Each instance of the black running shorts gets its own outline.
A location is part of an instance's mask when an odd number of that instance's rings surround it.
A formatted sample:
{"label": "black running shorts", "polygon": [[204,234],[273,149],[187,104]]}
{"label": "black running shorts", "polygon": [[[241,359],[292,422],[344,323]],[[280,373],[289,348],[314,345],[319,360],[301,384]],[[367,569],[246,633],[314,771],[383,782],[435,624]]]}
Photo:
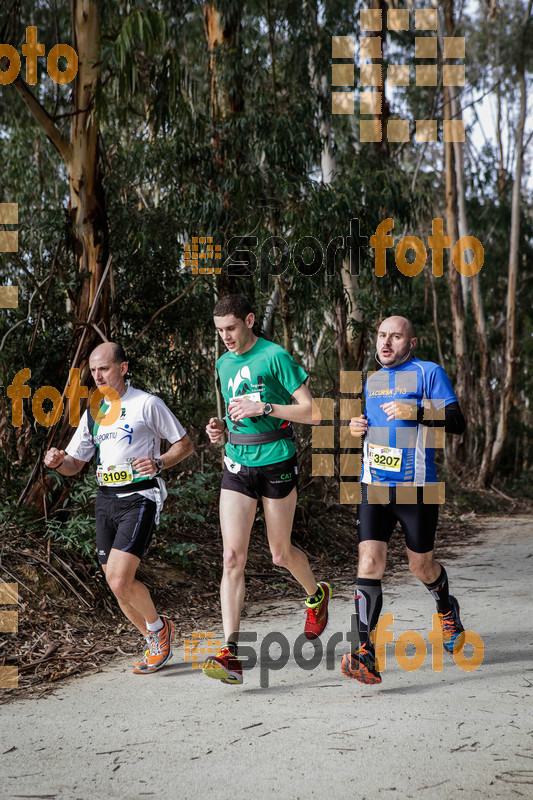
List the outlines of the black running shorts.
{"label": "black running shorts", "polygon": [[272,464],[259,467],[249,467],[234,463],[226,456],[224,460],[224,468],[221,488],[238,492],[250,497],[258,499],[262,497],[281,499],[289,495],[297,483],[297,460],[295,455],[290,459]]}
{"label": "black running shorts", "polygon": [[125,497],[110,497],[98,492],[95,510],[97,538],[98,558],[100,564],[106,564],[112,548],[127,552],[141,558],[147,549],[153,534],[156,511],[156,503],[139,494],[135,494]]}
{"label": "black running shorts", "polygon": [[367,484],[361,484],[362,494],[362,501],[358,508],[358,535],[359,541],[376,540],[388,543],[398,521],[404,531],[406,546],[411,550],[418,553],[425,553],[433,550],[439,510],[438,504],[423,503],[423,487],[417,487],[417,504],[396,503],[396,486],[389,487],[390,503],[369,503],[367,495]]}

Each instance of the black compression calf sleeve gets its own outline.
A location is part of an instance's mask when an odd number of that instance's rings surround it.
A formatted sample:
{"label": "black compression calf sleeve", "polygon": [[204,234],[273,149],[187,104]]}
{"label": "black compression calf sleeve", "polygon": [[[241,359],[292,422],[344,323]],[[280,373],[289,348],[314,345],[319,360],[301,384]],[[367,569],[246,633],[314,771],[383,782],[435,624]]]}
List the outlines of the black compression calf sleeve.
{"label": "black compression calf sleeve", "polygon": [[370,633],[376,626],[382,607],[382,595],[381,580],[358,578],[356,584],[354,595],[355,605],[355,611],[357,622],[360,644],[372,648],[370,640]]}
{"label": "black compression calf sleeve", "polygon": [[432,583],[428,584],[424,584],[430,592],[436,601],[438,612],[446,612],[451,608],[451,604],[449,592],[448,577],[445,569],[441,566],[441,572],[438,578]]}

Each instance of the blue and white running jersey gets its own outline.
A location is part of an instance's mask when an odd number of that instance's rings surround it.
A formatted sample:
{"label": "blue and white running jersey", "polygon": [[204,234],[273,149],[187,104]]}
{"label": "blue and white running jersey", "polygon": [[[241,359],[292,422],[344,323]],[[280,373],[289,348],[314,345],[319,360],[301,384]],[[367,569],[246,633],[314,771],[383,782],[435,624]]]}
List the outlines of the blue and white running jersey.
{"label": "blue and white running jersey", "polygon": [[442,413],[438,415],[433,414],[434,419],[442,418],[445,406],[457,400],[448,376],[442,367],[435,363],[413,358],[403,364],[390,368],[385,367],[369,375],[365,384],[366,416],[370,427],[364,439],[362,483],[395,485],[400,484],[422,485],[437,482],[437,475],[435,463],[435,446],[443,447],[443,428],[424,426],[416,421],[393,419],[387,422],[387,415],[380,406],[386,402],[395,400],[427,407],[431,406]]}

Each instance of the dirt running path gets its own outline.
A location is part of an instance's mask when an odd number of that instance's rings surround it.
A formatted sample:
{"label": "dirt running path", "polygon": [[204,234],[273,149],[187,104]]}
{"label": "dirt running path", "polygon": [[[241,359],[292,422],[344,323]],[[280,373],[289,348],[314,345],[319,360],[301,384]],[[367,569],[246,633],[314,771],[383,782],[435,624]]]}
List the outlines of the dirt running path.
{"label": "dirt running path", "polygon": [[[286,602],[281,613],[246,618],[246,629],[258,632],[257,653],[263,649],[262,665],[246,672],[243,687],[226,686],[208,679],[184,661],[181,647],[168,668],[153,676],[134,676],[129,661],[119,661],[99,674],[72,681],[48,697],[15,702],[0,707],[0,781],[2,798],[47,798],[51,800],[119,800],[227,797],[236,800],[253,797],[302,798],[342,798],[442,800],[481,798],[533,798],[533,592],[533,518],[482,520],[484,545],[471,547],[448,568],[452,590],[460,599],[464,626],[482,636],[485,652],[483,664],[472,672],[463,671],[447,655],[442,672],[433,671],[429,644],[427,658],[417,672],[404,671],[396,661],[394,645],[387,645],[387,664],[380,687],[365,687],[344,677],[338,668],[346,643],[336,644],[336,656],[304,671],[294,660],[293,645],[302,629],[303,613],[298,603]],[[386,586],[383,613],[392,612],[395,642],[405,630],[418,631],[426,641],[434,606],[428,592],[407,577],[404,582]],[[325,642],[348,631],[353,605],[350,590],[334,594]],[[284,669],[267,671],[264,636],[275,630],[284,633],[292,651]],[[312,657],[313,643],[305,643],[303,656]],[[271,658],[280,653],[278,645],[271,645]]]}

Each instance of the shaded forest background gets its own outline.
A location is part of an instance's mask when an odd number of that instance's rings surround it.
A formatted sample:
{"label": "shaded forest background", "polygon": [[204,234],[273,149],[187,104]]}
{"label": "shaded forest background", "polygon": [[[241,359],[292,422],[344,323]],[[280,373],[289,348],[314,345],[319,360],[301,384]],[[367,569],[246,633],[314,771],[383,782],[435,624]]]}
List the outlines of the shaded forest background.
{"label": "shaded forest background", "polygon": [[[440,51],[443,36],[466,36],[466,86],[443,87],[441,68],[437,87],[414,86],[414,6],[411,2],[282,0],[153,3],[75,0],[70,4],[0,0],[0,40],[22,51],[27,25],[35,25],[47,52],[59,41],[73,45],[81,65],[74,82],[61,86],[52,82],[40,57],[36,84],[27,84],[24,57],[19,78],[0,88],[1,203],[19,203],[19,252],[0,254],[0,284],[19,285],[19,308],[0,310],[0,381],[6,388],[20,369],[29,368],[32,397],[40,386],[53,386],[63,394],[71,367],[79,367],[87,385],[87,353],[104,338],[120,341],[128,352],[133,385],[160,394],[188,429],[197,451],[170,480],[171,494],[160,534],[160,561],[189,577],[194,563],[203,565],[215,597],[218,555],[209,548],[217,529],[216,504],[222,453],[209,445],[202,430],[217,407],[213,366],[221,352],[212,323],[212,307],[220,295],[237,291],[253,299],[263,333],[288,348],[310,373],[313,396],[340,398],[340,371],[375,369],[373,335],[381,318],[396,313],[412,318],[419,336],[418,356],[441,363],[452,379],[468,423],[466,435],[447,444],[442,464],[448,485],[459,487],[460,512],[483,510],[486,496],[532,498],[532,415],[533,285],[528,278],[532,262],[531,127],[528,123],[532,63],[531,1],[438,2]],[[71,435],[67,408],[59,423],[47,429],[34,419],[30,400],[25,400],[22,424],[14,428],[5,389],[0,397],[0,533],[4,569],[16,561],[20,581],[32,552],[46,565],[90,605],[88,576],[94,572],[94,531],[90,506],[96,489],[91,472],[69,481],[43,470],[42,454],[52,443],[63,447]],[[385,129],[388,119],[421,119],[439,119],[439,137],[436,143],[361,142],[359,132],[358,73],[360,31],[359,12],[366,9],[411,9],[410,31],[383,32],[383,64],[411,64],[411,86],[390,88],[383,68],[383,104],[374,121]],[[359,275],[350,274],[349,252],[339,247],[332,275],[325,270],[325,249],[333,239],[350,235],[350,220],[359,219],[360,235],[369,238],[388,216],[394,219],[395,244],[405,235],[419,236],[426,245],[434,218],[441,218],[453,244],[467,234],[482,241],[486,261],[477,276],[462,279],[445,252],[443,277],[431,274],[431,254],[422,273],[409,279],[396,268],[393,249],[388,250],[386,276],[374,275],[374,251],[362,240]],[[326,513],[334,513],[340,538],[351,534],[353,508],[338,507],[340,474],[327,479],[311,475],[311,431],[299,431],[303,490],[297,533],[304,548]],[[331,87],[332,36],[356,36],[355,115],[331,114],[331,92],[353,87]],[[274,237],[283,237],[290,250],[307,235],[323,243],[324,267],[312,275],[302,275],[292,262],[283,273],[262,278],[255,262],[270,255],[275,273]],[[192,275],[184,255],[194,236],[209,236],[222,250],[222,260],[205,260],[206,267],[222,267],[219,275]],[[240,274],[229,274],[228,243],[236,237],[258,237]],[[465,143],[442,143],[442,121],[462,116],[467,120]],[[323,547],[338,548],[323,522]]]}

